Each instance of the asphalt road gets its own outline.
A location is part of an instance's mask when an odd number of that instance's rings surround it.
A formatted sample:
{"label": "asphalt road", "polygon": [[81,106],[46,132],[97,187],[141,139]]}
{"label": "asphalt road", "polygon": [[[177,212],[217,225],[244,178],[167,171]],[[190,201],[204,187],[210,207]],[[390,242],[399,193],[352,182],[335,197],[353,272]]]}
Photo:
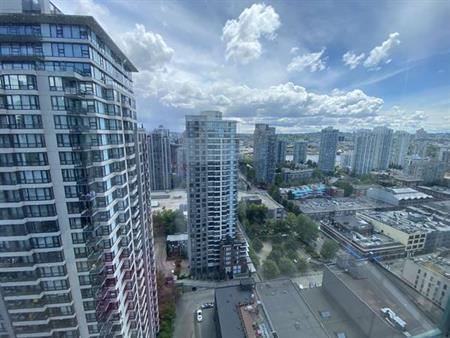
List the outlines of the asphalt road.
{"label": "asphalt road", "polygon": [[214,309],[203,310],[203,320],[200,324],[196,321],[194,313],[204,303],[214,302],[214,289],[208,289],[192,292],[188,292],[181,295],[178,299],[176,305],[176,311],[175,328],[173,338],[216,338],[213,318],[213,313]]}

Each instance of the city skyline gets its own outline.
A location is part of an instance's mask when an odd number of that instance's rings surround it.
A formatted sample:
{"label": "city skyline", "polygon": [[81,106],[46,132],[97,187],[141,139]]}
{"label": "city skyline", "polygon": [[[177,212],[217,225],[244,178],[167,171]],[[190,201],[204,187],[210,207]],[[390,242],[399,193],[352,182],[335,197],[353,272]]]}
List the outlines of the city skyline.
{"label": "city skyline", "polygon": [[324,125],[332,125],[343,131],[387,125],[394,130],[404,129],[411,132],[422,127],[430,131],[448,131],[450,126],[448,94],[450,86],[448,73],[449,31],[436,29],[448,22],[449,4],[445,2],[390,3],[386,2],[364,4],[353,2],[342,4],[327,2],[316,4],[306,2],[294,7],[285,2],[265,3],[240,2],[232,4],[213,2],[205,6],[201,3],[128,2],[126,8],[121,2],[111,1],[107,3],[86,0],[79,2],[56,1],[56,5],[66,12],[91,14],[110,30],[113,37],[140,69],[135,82],[137,102],[141,112],[140,119],[147,128],[161,124],[172,130],[182,131],[184,115],[210,109],[224,110],[224,116],[239,121],[238,132],[252,133],[254,123],[264,122],[276,127],[279,133],[289,133],[319,131]]}

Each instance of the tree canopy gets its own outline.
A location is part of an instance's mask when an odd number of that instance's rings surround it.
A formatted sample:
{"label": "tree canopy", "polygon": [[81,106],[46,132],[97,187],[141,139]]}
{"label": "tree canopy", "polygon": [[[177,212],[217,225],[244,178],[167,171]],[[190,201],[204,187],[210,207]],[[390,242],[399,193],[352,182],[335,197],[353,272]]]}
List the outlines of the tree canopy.
{"label": "tree canopy", "polygon": [[280,271],[277,265],[274,261],[270,259],[266,259],[263,264],[263,273],[266,278],[270,278],[269,279],[278,277],[280,275]]}
{"label": "tree canopy", "polygon": [[326,240],[323,244],[320,253],[321,255],[324,259],[329,260],[333,259],[336,255],[337,252],[339,248],[339,244],[336,241],[332,240]]}
{"label": "tree canopy", "polygon": [[174,234],[181,232],[186,232],[186,220],[181,210],[176,210],[164,209],[166,210],[156,211],[153,215],[153,222],[155,227],[159,228],[163,228],[166,235]]}

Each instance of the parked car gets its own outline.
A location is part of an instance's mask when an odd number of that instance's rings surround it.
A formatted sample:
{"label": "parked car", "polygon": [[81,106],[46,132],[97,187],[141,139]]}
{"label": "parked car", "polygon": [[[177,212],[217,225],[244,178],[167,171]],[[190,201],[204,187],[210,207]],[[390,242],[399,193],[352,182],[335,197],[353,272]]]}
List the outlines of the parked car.
{"label": "parked car", "polygon": [[199,308],[196,312],[196,317],[198,322],[201,322],[203,318],[202,315],[202,310],[200,309]]}
{"label": "parked car", "polygon": [[214,303],[206,303],[202,304],[201,308],[203,309],[207,309],[212,308],[214,307]]}

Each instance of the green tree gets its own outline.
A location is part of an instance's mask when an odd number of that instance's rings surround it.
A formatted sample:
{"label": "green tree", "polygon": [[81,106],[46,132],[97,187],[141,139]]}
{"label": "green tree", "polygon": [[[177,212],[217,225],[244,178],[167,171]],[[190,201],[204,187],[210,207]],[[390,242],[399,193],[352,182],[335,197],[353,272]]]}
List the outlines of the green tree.
{"label": "green tree", "polygon": [[274,261],[270,259],[266,259],[263,264],[263,273],[265,277],[270,279],[278,277],[280,275],[280,271],[277,265]]}
{"label": "green tree", "polygon": [[320,253],[323,258],[327,260],[330,260],[334,258],[339,248],[339,244],[336,241],[332,240],[326,240],[323,244]]}
{"label": "green tree", "polygon": [[267,258],[274,261],[275,262],[279,262],[279,261],[283,255],[283,251],[280,245],[279,246],[278,244],[273,246],[271,251],[268,257]]}
{"label": "green tree", "polygon": [[260,265],[260,261],[259,258],[256,253],[254,249],[250,245],[249,252],[249,256],[255,267],[258,267]]}
{"label": "green tree", "polygon": [[308,262],[303,258],[299,258],[296,265],[297,266],[297,270],[302,273],[307,271],[308,269]]}
{"label": "green tree", "polygon": [[353,186],[348,182],[344,181],[337,181],[334,185],[339,188],[343,189],[344,191],[344,196],[347,197],[352,195],[354,190]]}
{"label": "green tree", "polygon": [[251,204],[247,205],[246,212],[246,216],[250,223],[263,224],[264,224],[267,218],[268,213],[268,209],[265,205],[261,205],[250,203]]}
{"label": "green tree", "polygon": [[181,210],[174,210],[166,209],[153,213],[153,222],[155,227],[164,229],[165,234],[168,235],[173,234],[179,232],[186,232],[186,220]]}
{"label": "green tree", "polygon": [[278,265],[280,272],[284,275],[291,275],[295,273],[296,271],[296,267],[294,263],[288,258],[286,257],[282,257],[279,262]]}
{"label": "green tree", "polygon": [[253,249],[257,252],[260,252],[263,247],[263,243],[262,242],[259,238],[256,238],[254,239],[251,241]]}
{"label": "green tree", "polygon": [[310,218],[305,215],[301,214],[296,216],[296,220],[293,225],[293,229],[304,243],[309,243],[314,240],[318,238],[319,230],[317,224]]}

